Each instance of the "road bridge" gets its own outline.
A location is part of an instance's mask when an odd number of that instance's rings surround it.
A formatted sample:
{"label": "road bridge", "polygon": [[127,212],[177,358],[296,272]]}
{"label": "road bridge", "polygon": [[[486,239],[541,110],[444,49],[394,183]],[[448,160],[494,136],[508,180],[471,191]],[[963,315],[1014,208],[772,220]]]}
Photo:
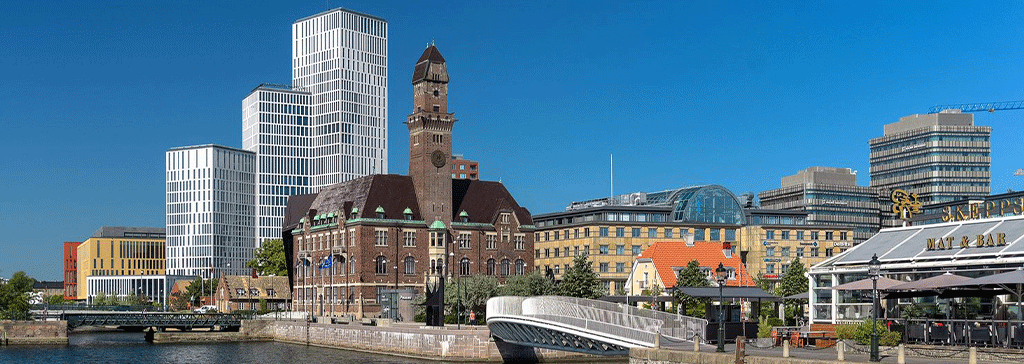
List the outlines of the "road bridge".
{"label": "road bridge", "polygon": [[201,314],[197,313],[129,312],[108,312],[104,313],[67,313],[60,315],[60,319],[67,321],[69,330],[82,326],[116,326],[128,329],[134,328],[139,330],[151,327],[160,329],[173,328],[184,330],[190,330],[194,328],[218,328],[223,331],[233,331],[241,327],[241,320],[250,318],[250,316],[238,314],[227,314],[211,313]]}
{"label": "road bridge", "polygon": [[603,301],[557,296],[521,297],[506,296],[490,298],[487,303],[487,324],[493,336],[505,342],[526,346],[601,355],[626,355],[631,347],[659,347],[663,340],[679,343],[686,341],[691,343],[695,336],[703,340],[708,320],[672,314]]}

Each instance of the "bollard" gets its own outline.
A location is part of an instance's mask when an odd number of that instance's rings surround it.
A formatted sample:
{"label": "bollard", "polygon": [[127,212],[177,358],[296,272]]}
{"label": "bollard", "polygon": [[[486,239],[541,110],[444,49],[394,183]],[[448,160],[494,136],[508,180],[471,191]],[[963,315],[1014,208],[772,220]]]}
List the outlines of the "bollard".
{"label": "bollard", "polygon": [[745,336],[737,336],[736,339],[735,363],[736,364],[744,364],[745,360]]}
{"label": "bollard", "polygon": [[661,337],[660,333],[656,333],[655,336],[655,340],[654,345],[656,349],[660,349],[661,348],[660,343],[660,337]]}
{"label": "bollard", "polygon": [[898,347],[898,349],[897,364],[906,364],[905,351],[905,345],[901,343]]}
{"label": "bollard", "polygon": [[700,345],[699,347],[700,342],[700,338],[699,336],[695,334],[693,338],[694,346],[694,352],[699,352],[700,350]]}
{"label": "bollard", "polygon": [[969,364],[976,364],[978,363],[977,358],[977,347],[970,347],[969,350]]}
{"label": "bollard", "polygon": [[783,340],[783,357],[786,358],[790,357],[789,352],[790,344],[788,339],[784,339],[786,340]]}
{"label": "bollard", "polygon": [[836,342],[837,356],[837,361],[845,361],[845,342],[841,341]]}

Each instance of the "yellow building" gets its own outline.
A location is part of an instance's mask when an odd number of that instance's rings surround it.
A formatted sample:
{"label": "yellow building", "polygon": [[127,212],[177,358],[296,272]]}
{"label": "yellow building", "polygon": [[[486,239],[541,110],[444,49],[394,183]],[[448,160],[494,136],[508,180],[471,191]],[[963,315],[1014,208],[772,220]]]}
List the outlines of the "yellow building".
{"label": "yellow building", "polygon": [[614,197],[571,203],[564,212],[535,215],[535,269],[546,272],[549,268],[557,280],[570,267],[575,256],[586,253],[609,294],[639,294],[639,292],[627,292],[626,283],[636,257],[655,242],[736,241],[738,229],[744,224],[744,212],[739,200],[722,186],[708,185],[651,193],[638,192]]}
{"label": "yellow building", "polygon": [[786,273],[794,259],[798,258],[806,269],[848,249],[854,245],[853,232],[852,227],[810,225],[806,225],[806,212],[799,211],[750,209],[747,214],[748,225],[740,229],[739,250],[752,276],[776,281]]}
{"label": "yellow building", "polygon": [[77,273],[79,283],[75,299],[86,299],[88,295],[86,282],[89,276],[133,276],[164,275],[166,262],[165,255],[165,228],[129,227],[104,227],[99,229],[77,247],[78,268]]}

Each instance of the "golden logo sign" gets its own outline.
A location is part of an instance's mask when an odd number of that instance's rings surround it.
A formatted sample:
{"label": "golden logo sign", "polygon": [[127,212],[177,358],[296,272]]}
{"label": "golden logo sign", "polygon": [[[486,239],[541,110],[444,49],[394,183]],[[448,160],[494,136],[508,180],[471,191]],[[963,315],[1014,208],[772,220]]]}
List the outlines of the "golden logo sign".
{"label": "golden logo sign", "polygon": [[892,190],[891,196],[891,200],[893,203],[892,212],[896,214],[898,218],[907,221],[916,213],[920,213],[921,202],[918,201],[918,194],[912,194],[900,189]]}

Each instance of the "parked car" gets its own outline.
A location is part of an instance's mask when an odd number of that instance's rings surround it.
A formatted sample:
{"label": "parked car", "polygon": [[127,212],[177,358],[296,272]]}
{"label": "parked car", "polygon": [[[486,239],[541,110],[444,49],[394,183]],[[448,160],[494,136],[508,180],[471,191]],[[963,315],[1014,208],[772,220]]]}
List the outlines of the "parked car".
{"label": "parked car", "polygon": [[213,313],[217,312],[217,310],[216,306],[210,305],[204,305],[203,307],[197,308],[192,311],[195,313]]}

